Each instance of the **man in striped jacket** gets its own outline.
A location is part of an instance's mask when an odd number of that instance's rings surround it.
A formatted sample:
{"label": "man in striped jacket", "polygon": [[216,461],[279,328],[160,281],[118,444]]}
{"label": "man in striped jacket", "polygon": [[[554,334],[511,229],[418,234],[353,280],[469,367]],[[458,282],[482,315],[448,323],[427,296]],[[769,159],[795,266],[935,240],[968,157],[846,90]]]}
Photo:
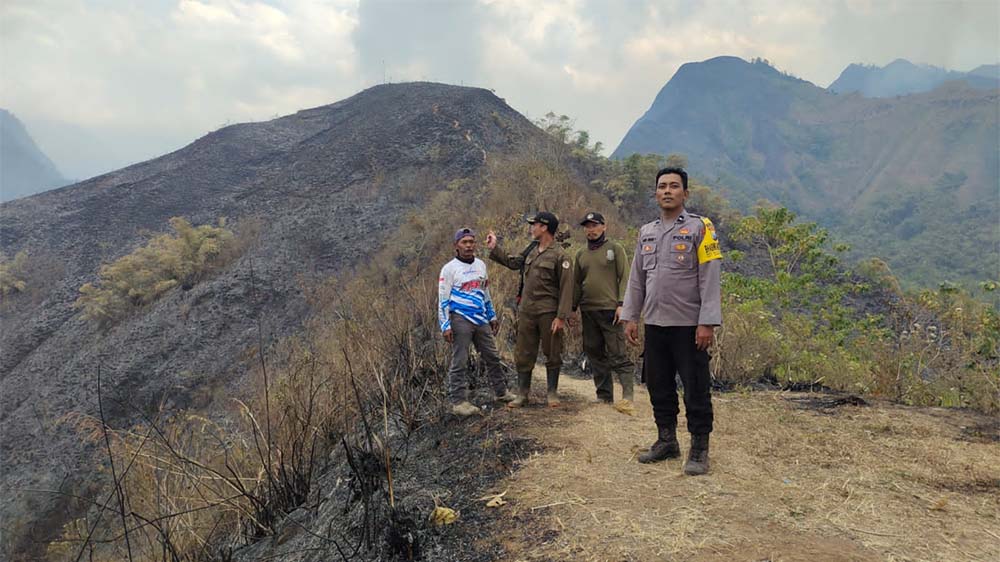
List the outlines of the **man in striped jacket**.
{"label": "man in striped jacket", "polygon": [[512,402],[517,396],[508,391],[506,381],[494,338],[499,328],[488,287],[488,280],[485,262],[475,257],[476,245],[475,232],[467,227],[457,230],[454,237],[456,257],[443,266],[439,278],[439,324],[445,340],[452,344],[452,359],[448,375],[448,392],[453,414],[464,417],[479,412],[478,408],[468,401],[468,356],[470,343],[474,344],[482,360],[486,363],[489,382],[499,402]]}

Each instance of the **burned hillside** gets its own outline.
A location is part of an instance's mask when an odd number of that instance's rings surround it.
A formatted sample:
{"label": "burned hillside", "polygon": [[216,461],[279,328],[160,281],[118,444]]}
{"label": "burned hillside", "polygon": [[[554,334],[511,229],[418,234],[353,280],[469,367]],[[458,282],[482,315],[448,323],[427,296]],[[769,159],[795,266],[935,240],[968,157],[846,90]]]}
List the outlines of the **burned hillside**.
{"label": "burned hillside", "polygon": [[[87,488],[94,447],[83,444],[65,417],[74,412],[97,415],[96,372],[101,367],[108,425],[121,428],[160,408],[206,407],[218,397],[244,392],[254,346],[296,332],[311,315],[304,289],[317,279],[349,277],[382,247],[408,209],[418,206],[452,180],[480,178],[490,160],[546,147],[551,140],[489,91],[427,83],[379,85],[342,101],[266,122],[234,125],[215,131],[176,152],[68,187],[2,205],[0,249],[10,257],[24,251],[43,273],[26,293],[5,297],[0,315],[3,331],[0,341],[0,420],[4,505],[5,541],[19,541],[14,550],[30,552],[34,541],[46,539],[68,519],[64,493]],[[108,327],[85,321],[73,306],[83,284],[94,281],[100,265],[127,254],[167,227],[168,219],[177,216],[202,225],[227,217],[246,249],[231,265],[198,284],[169,291],[161,300]],[[260,318],[263,334],[255,332]]]}

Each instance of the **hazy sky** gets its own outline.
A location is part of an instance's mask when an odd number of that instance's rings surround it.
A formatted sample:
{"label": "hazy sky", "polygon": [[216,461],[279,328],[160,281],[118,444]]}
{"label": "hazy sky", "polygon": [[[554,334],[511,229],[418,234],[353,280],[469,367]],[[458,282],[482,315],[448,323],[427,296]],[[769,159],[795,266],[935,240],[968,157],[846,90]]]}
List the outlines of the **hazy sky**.
{"label": "hazy sky", "polygon": [[883,65],[898,57],[963,71],[1000,60],[1000,9],[996,0],[951,2],[918,0],[730,1],[656,0],[469,0],[465,1],[303,0],[0,0],[0,106],[14,112],[66,175],[80,179],[169,152],[226,123],[263,120],[338,100],[383,81],[431,80],[492,88],[516,109],[534,119],[551,110],[568,115],[611,151],[681,64],[722,55],[767,58],[779,68],[825,87],[852,61]]}

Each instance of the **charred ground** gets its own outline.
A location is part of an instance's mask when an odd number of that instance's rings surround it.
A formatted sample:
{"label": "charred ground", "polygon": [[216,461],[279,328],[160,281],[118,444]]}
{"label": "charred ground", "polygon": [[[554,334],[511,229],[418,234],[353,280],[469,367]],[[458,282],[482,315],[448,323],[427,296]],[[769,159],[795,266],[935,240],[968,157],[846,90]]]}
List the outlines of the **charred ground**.
{"label": "charred ground", "polygon": [[[215,131],[174,153],[84,182],[2,205],[0,248],[9,256],[21,251],[52,265],[32,298],[7,298],[1,311],[0,362],[0,459],[3,478],[5,541],[23,553],[55,531],[69,515],[62,495],[27,490],[68,491],[85,487],[91,452],[64,421],[70,412],[96,413],[95,374],[99,364],[103,370],[109,424],[120,428],[159,408],[206,407],[218,397],[246,390],[247,356],[252,355],[258,318],[263,318],[265,342],[295,332],[310,315],[303,288],[324,277],[347,277],[382,247],[405,213],[453,180],[479,177],[490,160],[548,144],[549,138],[487,90],[426,83],[380,85],[337,103],[266,122],[235,125]],[[168,218],[181,215],[196,225],[227,217],[248,240],[246,253],[230,267],[188,290],[175,290],[150,307],[104,330],[83,320],[73,306],[81,285],[94,280],[100,265],[130,252],[167,226]]]}

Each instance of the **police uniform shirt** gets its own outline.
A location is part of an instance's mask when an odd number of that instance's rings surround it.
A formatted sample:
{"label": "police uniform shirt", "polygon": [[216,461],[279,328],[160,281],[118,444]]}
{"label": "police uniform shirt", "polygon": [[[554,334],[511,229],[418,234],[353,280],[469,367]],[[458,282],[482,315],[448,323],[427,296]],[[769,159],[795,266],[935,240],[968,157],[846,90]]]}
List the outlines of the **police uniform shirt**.
{"label": "police uniform shirt", "polygon": [[646,325],[666,326],[722,325],[720,276],[722,257],[715,228],[709,219],[684,211],[669,225],[658,219],[641,227],[631,269],[621,319],[638,322],[641,315]]}

